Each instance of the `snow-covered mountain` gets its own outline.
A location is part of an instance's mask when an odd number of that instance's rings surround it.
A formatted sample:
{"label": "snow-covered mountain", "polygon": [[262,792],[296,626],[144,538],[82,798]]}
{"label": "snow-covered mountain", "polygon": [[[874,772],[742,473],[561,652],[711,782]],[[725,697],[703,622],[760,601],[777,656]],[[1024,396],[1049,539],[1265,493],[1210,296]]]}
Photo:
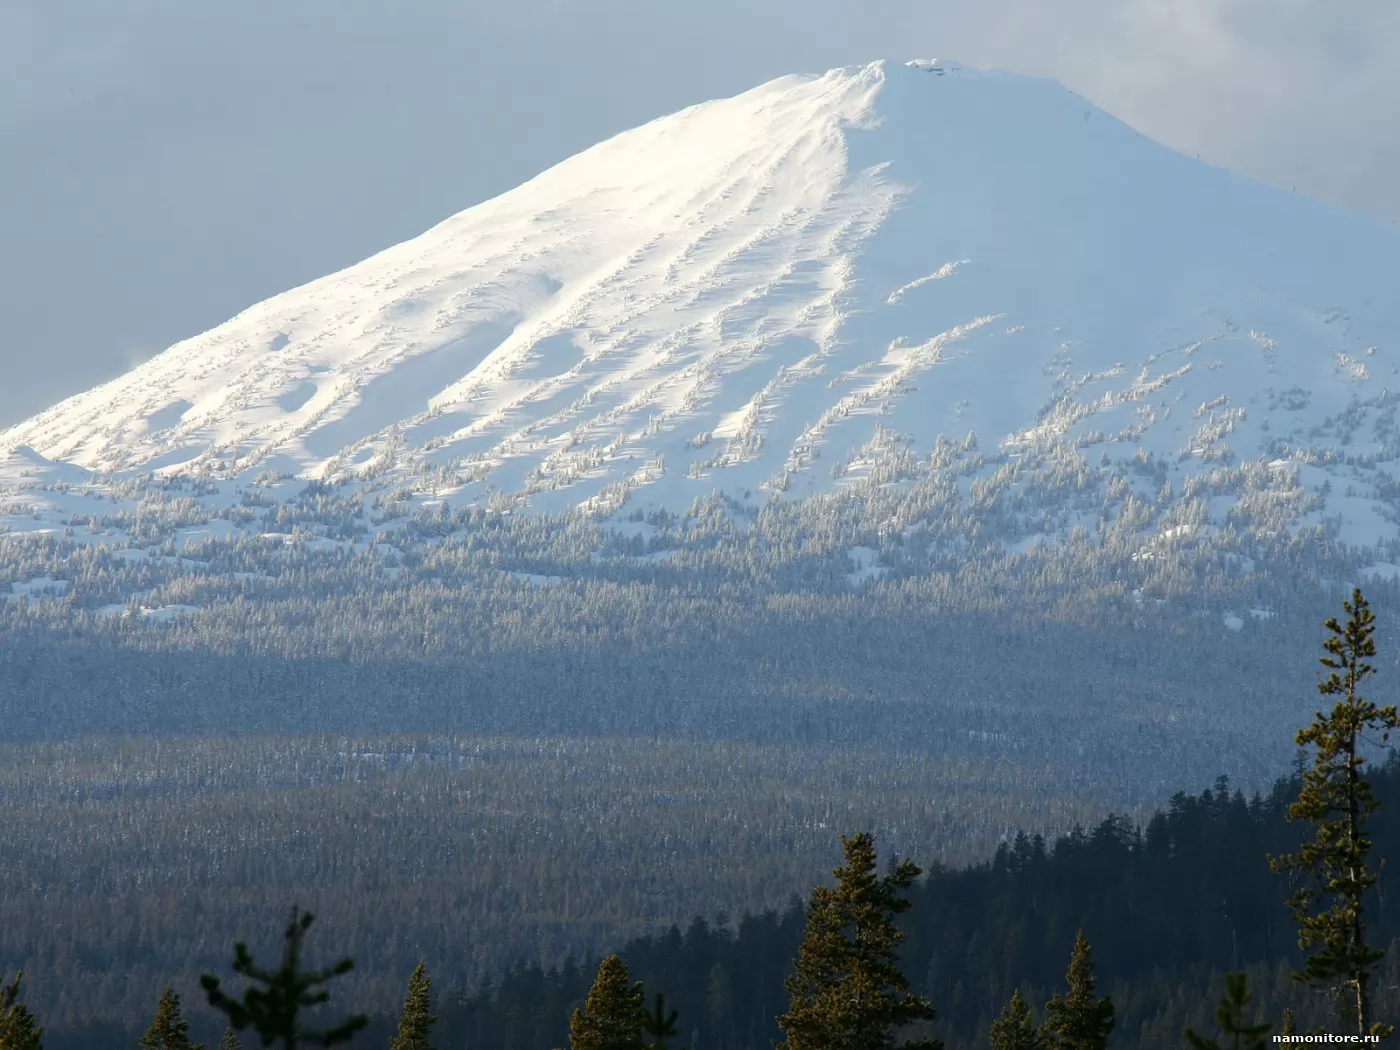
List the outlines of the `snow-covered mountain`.
{"label": "snow-covered mountain", "polygon": [[658,505],[681,509],[716,488],[749,500],[799,497],[847,485],[894,439],[925,455],[938,437],[976,437],[988,473],[1017,462],[1049,471],[1081,457],[1109,481],[1136,468],[1145,499],[1161,485],[1252,461],[1280,482],[1324,494],[1308,513],[1354,544],[1393,538],[1400,352],[1400,237],[1374,224],[1168,151],[1054,83],[946,62],[882,63],[782,78],[731,99],[705,103],[615,137],[362,263],[267,300],[113,380],[0,434],[0,522],[15,531],[55,530],[142,474],[194,475],[214,516],[256,482],[287,493],[314,479],[348,482],[384,507],[500,501],[541,511]]}

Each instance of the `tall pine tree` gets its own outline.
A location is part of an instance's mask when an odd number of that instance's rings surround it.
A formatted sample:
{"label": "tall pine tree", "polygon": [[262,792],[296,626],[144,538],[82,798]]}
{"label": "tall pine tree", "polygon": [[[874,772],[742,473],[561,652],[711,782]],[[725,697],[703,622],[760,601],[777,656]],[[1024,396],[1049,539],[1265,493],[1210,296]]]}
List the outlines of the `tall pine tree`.
{"label": "tall pine tree", "polygon": [[[784,1035],[783,1050],[888,1050],[896,1045],[896,1030],[915,1022],[934,1020],[936,1013],[927,999],[910,993],[909,982],[900,969],[897,950],[904,937],[894,920],[911,906],[905,894],[921,872],[911,861],[899,862],[884,877],[877,876],[876,842],[868,832],[842,838],[845,864],[834,871],[838,885],[814,889],[807,909],[804,937],[792,974],[785,983],[791,999],[788,1012],[777,1020]],[[927,1040],[905,1045],[930,1050],[942,1044]]]}
{"label": "tall pine tree", "polygon": [[1063,997],[1057,992],[1046,1005],[1047,1017],[1044,1026],[1047,1045],[1052,1050],[1106,1050],[1109,1036],[1115,1025],[1115,1011],[1110,997],[1096,997],[1096,982],[1091,948],[1081,929],[1077,934],[1067,974],[1067,992]]}
{"label": "tall pine tree", "polygon": [[1358,748],[1367,734],[1377,733],[1382,743],[1400,723],[1395,705],[1381,707],[1359,695],[1360,685],[1376,671],[1368,659],[1375,657],[1374,617],[1360,590],[1355,588],[1351,601],[1342,603],[1348,619],[1342,626],[1335,617],[1326,621],[1327,637],[1321,662],[1331,673],[1318,686],[1320,694],[1337,698],[1330,713],[1316,712],[1313,722],[1296,735],[1299,748],[1312,747],[1312,765],[1303,771],[1299,798],[1288,809],[1289,819],[1312,823],[1315,835],[1295,853],[1269,859],[1274,870],[1302,876],[1305,881],[1288,899],[1298,928],[1300,948],[1312,951],[1295,979],[1313,986],[1344,991],[1343,1021],[1354,1034],[1388,1034],[1392,1027],[1373,1023],[1369,980],[1384,953],[1366,942],[1363,901],[1378,877],[1367,864],[1372,842],[1366,834],[1366,820],[1379,806],[1362,771],[1365,761]]}
{"label": "tall pine tree", "polygon": [[232,1028],[226,1028],[218,1044],[218,1050],[242,1050],[242,1046],[235,1033]]}
{"label": "tall pine tree", "polygon": [[1030,1008],[1017,989],[1001,1014],[990,1025],[990,1040],[991,1050],[1044,1050],[1045,1041],[1041,1031],[1034,1022]]}
{"label": "tall pine tree", "polygon": [[639,1050],[642,1046],[642,1030],[646,1020],[643,989],[640,982],[631,983],[626,966],[618,956],[612,955],[602,961],[583,1008],[575,1011],[570,1022],[570,1039],[572,1050]]}
{"label": "tall pine tree", "polygon": [[390,1050],[433,1050],[430,1041],[430,1030],[438,1018],[430,1013],[431,980],[426,973],[424,961],[420,961],[410,977],[406,996],[395,1037],[391,1043]]}
{"label": "tall pine tree", "polygon": [[9,985],[0,984],[0,1050],[42,1050],[42,1040],[43,1030],[37,1026],[32,1015],[26,1006],[18,1001],[24,971],[19,971]]}
{"label": "tall pine tree", "polygon": [[168,985],[159,999],[155,1015],[148,1029],[138,1042],[142,1050],[201,1050],[201,1044],[192,1044],[188,1036],[189,1024],[181,1015],[179,996]]}

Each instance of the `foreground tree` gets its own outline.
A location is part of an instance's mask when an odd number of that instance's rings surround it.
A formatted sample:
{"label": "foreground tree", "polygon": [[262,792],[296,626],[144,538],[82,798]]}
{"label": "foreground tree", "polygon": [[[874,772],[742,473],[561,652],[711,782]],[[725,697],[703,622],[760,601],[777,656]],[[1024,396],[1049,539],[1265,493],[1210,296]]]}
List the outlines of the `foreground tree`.
{"label": "foreground tree", "polygon": [[1200,1035],[1188,1027],[1184,1034],[1191,1050],[1264,1050],[1272,1044],[1269,1035],[1272,1025],[1266,1021],[1251,1025],[1245,1020],[1246,1011],[1252,999],[1245,973],[1230,973],[1225,976],[1225,994],[1215,1011],[1220,1032],[1227,1039],[1224,1044]]}
{"label": "foreground tree", "polygon": [[1017,989],[999,1017],[990,1024],[990,1040],[991,1050],[1044,1050],[1045,1044],[1041,1031],[1034,1022],[1029,1006]]}
{"label": "foreground tree", "polygon": [[667,1050],[666,1040],[678,1036],[677,1020],[679,1015],[677,1011],[666,1011],[664,994],[657,993],[655,997],[654,1008],[644,1016],[642,1031],[647,1038],[644,1044],[645,1050]]}
{"label": "foreground tree", "polygon": [[1115,1011],[1110,997],[1096,998],[1096,981],[1090,945],[1081,930],[1077,934],[1067,974],[1067,995],[1056,993],[1046,1005],[1047,1017],[1044,1027],[1047,1046],[1056,1050],[1105,1050],[1110,1035],[1115,1026]]}
{"label": "foreground tree", "polygon": [[1362,899],[1378,878],[1367,862],[1372,843],[1366,832],[1366,820],[1379,806],[1361,769],[1366,760],[1358,751],[1367,734],[1378,733],[1382,743],[1400,723],[1395,705],[1381,707],[1359,695],[1360,685],[1376,671],[1367,660],[1375,656],[1374,617],[1360,590],[1355,588],[1351,601],[1342,603],[1348,618],[1344,627],[1334,618],[1325,621],[1328,636],[1320,663],[1332,673],[1318,685],[1320,694],[1337,698],[1330,713],[1317,712],[1312,723],[1296,735],[1298,747],[1312,747],[1312,767],[1304,769],[1299,797],[1287,810],[1290,820],[1311,822],[1314,836],[1295,853],[1269,859],[1273,870],[1302,876],[1304,882],[1288,900],[1299,930],[1299,946],[1310,953],[1295,980],[1325,989],[1341,989],[1345,994],[1342,1021],[1356,1035],[1388,1034],[1394,1027],[1373,1023],[1370,989],[1372,974],[1385,953],[1367,943]]}
{"label": "foreground tree", "polygon": [[570,1020],[570,1039],[572,1050],[639,1050],[642,1046],[642,1030],[646,1020],[643,989],[640,982],[632,983],[625,965],[618,956],[612,955],[602,961],[583,1008],[575,1011]]}
{"label": "foreground tree", "polygon": [[431,979],[427,976],[424,962],[420,961],[410,976],[408,988],[396,1034],[389,1050],[433,1050],[430,1041],[430,1030],[438,1018],[430,1012]]}
{"label": "foreground tree", "polygon": [[226,1028],[221,1038],[218,1046],[218,1050],[242,1050],[242,1046],[235,1033],[232,1028]]}
{"label": "foreground tree", "polygon": [[[778,1019],[784,1050],[886,1050],[895,1046],[896,1030],[914,1022],[933,1020],[937,1014],[927,999],[910,993],[908,980],[898,966],[897,947],[905,937],[893,920],[911,906],[905,894],[921,872],[912,862],[902,861],[883,877],[876,876],[876,844],[869,833],[842,838],[845,865],[835,870],[837,886],[814,889],[807,909],[804,941],[786,986],[790,996],[789,1011]],[[931,1050],[942,1045],[927,1039],[907,1046]]]}
{"label": "foreground tree", "polygon": [[19,971],[9,985],[0,984],[0,1050],[42,1050],[42,1040],[43,1030],[36,1025],[32,1015],[26,1006],[18,1001],[24,971]]}
{"label": "foreground tree", "polygon": [[181,1015],[179,996],[168,985],[160,998],[151,1025],[138,1042],[142,1050],[202,1050],[202,1044],[192,1044],[188,1036],[189,1024]]}
{"label": "foreground tree", "polygon": [[252,1027],[265,1047],[280,1041],[286,1050],[294,1050],[303,1043],[327,1048],[348,1041],[368,1023],[364,1014],[352,1016],[339,1025],[325,1029],[307,1029],[302,1026],[300,1011],[328,1002],[329,992],[322,987],[327,981],[353,970],[353,961],[346,957],[328,969],[317,971],[301,971],[301,955],[306,934],[315,917],[293,907],[285,934],[281,966],[274,972],[256,966],[244,942],[235,944],[234,971],[259,986],[247,989],[241,1001],[231,997],[222,990],[218,976],[206,974],[200,978],[211,1006],[227,1015],[230,1027],[236,1031]]}

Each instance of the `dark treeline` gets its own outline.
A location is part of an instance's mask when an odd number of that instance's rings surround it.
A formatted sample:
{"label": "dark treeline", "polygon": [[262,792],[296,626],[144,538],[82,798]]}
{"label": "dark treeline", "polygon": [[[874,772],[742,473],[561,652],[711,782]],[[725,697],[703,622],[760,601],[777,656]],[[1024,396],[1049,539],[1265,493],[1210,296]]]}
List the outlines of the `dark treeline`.
{"label": "dark treeline", "polygon": [[[934,1029],[952,1047],[984,1047],[988,1028],[1018,987],[1031,1003],[1043,1003],[1061,982],[1077,929],[1092,943],[1101,988],[1112,996],[1117,1009],[1116,1046],[1181,1047],[1183,1026],[1207,1029],[1223,972],[1248,971],[1260,1011],[1277,1019],[1289,1005],[1306,1021],[1324,1015],[1326,1002],[1288,979],[1302,958],[1285,900],[1288,882],[1271,872],[1265,856],[1295,849],[1304,831],[1284,816],[1300,785],[1295,776],[1249,798],[1222,780],[1198,795],[1179,794],[1143,826],[1116,817],[1048,844],[1037,837],[1019,836],[985,863],[959,868],[933,867],[911,894],[902,956],[913,987],[937,1004],[940,1017]],[[781,1036],[775,1023],[788,1004],[784,982],[803,932],[802,904],[794,897],[791,907],[727,923],[696,919],[687,927],[632,940],[619,953],[646,987],[664,988],[692,1050],[764,1049]],[[587,994],[592,968],[584,962],[555,969],[518,965],[494,984],[441,1003],[442,1045],[484,1050],[566,1045],[569,1011]],[[1371,777],[1382,808],[1371,820],[1376,855],[1400,857],[1400,762],[1392,758]],[[1400,937],[1400,909],[1387,904],[1383,884],[1369,914],[1372,942],[1386,946]],[[1377,983],[1378,1013],[1400,1012],[1400,976],[1393,949]]]}
{"label": "dark treeline", "polygon": [[[1279,780],[1269,793],[1247,797],[1223,779],[1199,794],[1180,794],[1142,825],[1117,816],[1047,843],[1038,836],[1017,836],[985,863],[958,867],[932,866],[910,891],[901,957],[913,989],[937,1004],[939,1019],[930,1029],[952,1048],[985,1048],[989,1026],[1018,988],[1031,1004],[1043,1004],[1059,986],[1078,930],[1092,942],[1100,989],[1112,997],[1116,1010],[1115,1046],[1180,1048],[1184,1026],[1207,1029],[1225,971],[1248,972],[1259,1013],[1276,1019],[1291,1007],[1304,1024],[1327,1020],[1327,1002],[1288,978],[1303,959],[1285,900],[1290,883],[1271,871],[1265,856],[1296,849],[1306,830],[1284,816],[1300,787],[1297,776]],[[788,908],[730,920],[721,915],[631,940],[618,953],[647,988],[664,989],[668,1006],[679,1011],[681,1036],[691,1050],[760,1050],[781,1037],[776,1022],[789,1005],[784,982],[804,933],[803,902],[794,896]],[[547,969],[523,962],[472,990],[444,991],[438,998],[433,1043],[441,1050],[521,1050],[569,1045],[569,1018],[588,993],[597,959],[582,959]],[[1370,941],[1391,947],[1375,984],[1377,1014],[1400,1014],[1400,916],[1381,882],[1368,905]],[[1400,760],[1393,756],[1370,775],[1381,808],[1370,822],[1376,856],[1400,856]],[[92,1050],[131,1046],[140,1030],[136,1023],[68,1031],[48,1029],[47,1050]],[[396,1018],[375,1016],[356,1045],[386,1043]],[[198,1029],[217,1034],[197,1008],[191,1015]],[[329,920],[319,936],[330,943],[335,929]]]}

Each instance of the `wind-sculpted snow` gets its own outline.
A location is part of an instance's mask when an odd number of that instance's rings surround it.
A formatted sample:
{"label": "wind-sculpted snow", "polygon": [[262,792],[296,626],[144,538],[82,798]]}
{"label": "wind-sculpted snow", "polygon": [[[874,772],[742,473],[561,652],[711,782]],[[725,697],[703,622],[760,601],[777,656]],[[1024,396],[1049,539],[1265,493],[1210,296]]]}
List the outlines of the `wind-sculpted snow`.
{"label": "wind-sculpted snow", "polygon": [[[1271,465],[1281,484],[1324,493],[1308,515],[1354,544],[1394,537],[1391,480],[1399,451],[1392,386],[1400,382],[1400,238],[1369,223],[1169,152],[1053,83],[940,63],[878,64],[781,79],[729,100],[706,103],[623,134],[358,265],[267,300],[113,380],[0,434],[0,484],[15,532],[56,529],[145,473],[200,478],[195,500],[217,515],[260,479],[284,496],[313,479],[347,483],[389,518],[436,503],[612,513],[625,502],[681,508],[717,489],[751,501],[832,491],[870,473],[873,451],[896,444],[925,456],[938,437],[976,437],[987,477],[1007,464],[1047,471],[1079,458],[1110,480],[1144,464],[1132,493],[1151,500],[1159,487],[1250,461]],[[1210,507],[1217,522],[1230,513],[1230,501]]]}

